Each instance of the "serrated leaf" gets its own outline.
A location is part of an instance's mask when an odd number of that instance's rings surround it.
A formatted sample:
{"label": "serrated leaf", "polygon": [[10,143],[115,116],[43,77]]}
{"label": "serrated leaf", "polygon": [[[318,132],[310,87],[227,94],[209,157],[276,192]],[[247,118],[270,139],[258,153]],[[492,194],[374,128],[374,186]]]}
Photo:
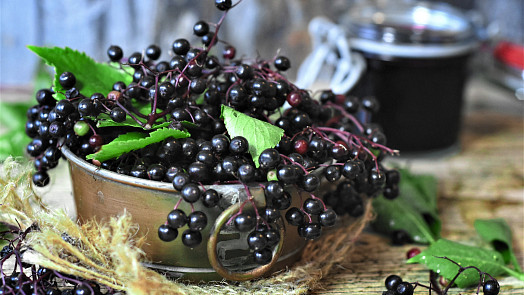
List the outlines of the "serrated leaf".
{"label": "serrated leaf", "polygon": [[60,74],[66,71],[71,72],[75,75],[77,82],[75,86],[84,96],[89,96],[97,91],[104,94],[112,90],[113,84],[118,81],[122,81],[127,85],[132,82],[132,76],[121,69],[113,67],[104,63],[98,63],[84,53],[69,48],[28,46],[28,48],[39,56],[49,65],[55,67],[55,74],[53,84],[53,89],[56,93],[54,98],[58,99],[62,99],[66,97],[62,94],[65,92],[59,81]]}
{"label": "serrated leaf", "polygon": [[[443,239],[440,239],[418,255],[408,260],[407,263],[420,263],[424,264],[429,268],[449,280],[450,280],[458,273],[459,267],[450,261],[439,257],[446,257],[458,263],[463,267],[474,266],[480,269],[481,271],[486,272],[493,276],[497,276],[506,273],[506,268],[504,265],[503,257],[496,251],[469,246]],[[478,272],[473,269],[467,269],[455,281],[458,287],[463,288],[478,284],[480,278]]]}
{"label": "serrated leaf", "polygon": [[411,174],[408,170],[400,169],[401,179],[399,186],[400,196],[393,200],[388,200],[382,197],[377,198],[373,200],[374,209],[377,214],[377,218],[372,223],[374,228],[379,232],[390,235],[397,230],[402,230],[406,231],[414,242],[421,243],[429,243],[433,242],[440,236],[441,222],[436,208],[437,190],[437,180],[432,175],[417,175]]}
{"label": "serrated leaf", "polygon": [[151,144],[159,142],[169,137],[178,138],[183,138],[191,136],[188,132],[174,129],[162,128],[149,133],[150,134],[139,132],[130,132],[121,135],[109,143],[102,146],[98,152],[86,156],[86,159],[94,159],[102,162],[112,158],[116,158],[125,153],[145,147]]}
{"label": "serrated leaf", "polygon": [[474,222],[474,226],[477,232],[481,238],[491,244],[495,250],[499,252],[504,258],[505,263],[512,263],[516,271],[523,272],[519,264],[512,247],[512,235],[511,230],[509,226],[504,219],[495,219],[483,220],[479,219]]}
{"label": "serrated leaf", "polygon": [[238,136],[242,136],[246,138],[249,144],[249,151],[257,168],[259,167],[258,159],[261,153],[266,149],[275,147],[279,142],[284,133],[284,130],[267,122],[262,121],[244,114],[235,110],[232,108],[222,105],[221,110],[221,118],[223,118],[227,130],[231,138]]}

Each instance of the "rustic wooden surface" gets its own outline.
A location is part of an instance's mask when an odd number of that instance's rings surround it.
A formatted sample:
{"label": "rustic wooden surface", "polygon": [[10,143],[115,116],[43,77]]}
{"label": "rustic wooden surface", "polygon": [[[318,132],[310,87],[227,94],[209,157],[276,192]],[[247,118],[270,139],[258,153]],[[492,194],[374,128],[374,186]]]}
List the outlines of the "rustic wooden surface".
{"label": "rustic wooden surface", "polygon": [[[411,168],[414,172],[435,174],[439,180],[439,212],[443,223],[442,236],[452,240],[470,243],[478,242],[473,225],[474,219],[502,217],[510,224],[514,235],[514,247],[521,264],[524,266],[524,134],[523,128],[524,103],[513,98],[511,94],[491,87],[485,87],[482,81],[473,81],[468,88],[464,124],[459,149],[444,155],[412,158],[408,157],[401,157],[394,162]],[[428,272],[422,265],[406,265],[405,260],[405,252],[416,245],[407,245],[398,247],[390,246],[388,239],[366,231],[361,237],[352,255],[339,265],[311,293],[316,294],[381,294],[385,289],[382,281],[390,274],[397,274],[409,281],[428,283]],[[51,206],[65,208],[73,218],[75,211],[67,168],[64,162],[52,172],[52,185],[39,191]],[[501,294],[524,294],[524,282],[511,278],[500,278]],[[471,289],[465,290],[453,289],[451,294],[474,294],[475,290]],[[427,290],[417,289],[415,294],[428,294]]]}

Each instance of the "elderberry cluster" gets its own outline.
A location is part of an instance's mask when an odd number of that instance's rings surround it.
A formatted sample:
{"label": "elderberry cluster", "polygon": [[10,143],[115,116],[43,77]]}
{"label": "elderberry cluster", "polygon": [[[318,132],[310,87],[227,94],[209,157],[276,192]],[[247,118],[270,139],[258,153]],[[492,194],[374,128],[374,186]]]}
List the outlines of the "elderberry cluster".
{"label": "elderberry cluster", "polygon": [[[84,280],[36,265],[30,264],[22,261],[24,253],[28,250],[23,239],[33,230],[37,230],[37,227],[30,227],[27,231],[13,230],[0,232],[0,239],[9,242],[0,252],[0,294],[19,294],[66,295],[91,295],[116,294],[115,290],[104,287],[92,281]],[[14,266],[14,270],[8,272],[5,265],[8,260]],[[12,238],[7,236],[12,234]]]}
{"label": "elderberry cluster", "polygon": [[[194,202],[202,202],[205,207],[216,208],[221,194],[205,185],[235,183],[244,185],[249,198],[241,206],[251,202],[255,210],[251,212],[241,210],[230,219],[239,232],[249,232],[247,242],[257,263],[266,264],[271,261],[272,249],[281,240],[276,222],[282,219],[297,227],[298,234],[307,239],[317,239],[324,228],[334,225],[339,214],[357,217],[363,214],[365,198],[382,194],[391,199],[398,195],[399,172],[382,167],[381,161],[386,155],[398,152],[386,147],[386,139],[380,127],[368,122],[378,109],[378,102],[372,96],[361,99],[352,96],[336,95],[329,89],[315,93],[300,88],[287,80],[283,74],[291,66],[288,57],[278,56],[269,60],[236,58],[236,48],[218,38],[219,28],[232,4],[230,0],[216,0],[214,5],[225,13],[216,25],[200,20],[193,26],[193,32],[202,44],[181,38],[172,43],[170,60],[160,60],[162,50],[156,45],[151,45],[142,52],[135,52],[126,57],[118,45],[108,47],[107,54],[111,63],[132,68],[133,83],[116,82],[106,93],[82,94],[76,87],[78,83],[74,73],[62,72],[59,81],[65,92],[65,99],[55,101],[52,89],[41,89],[36,96],[38,104],[29,109],[26,133],[34,139],[27,147],[28,154],[34,157],[36,172],[32,178],[36,186],[49,184],[47,170],[56,166],[64,146],[80,157],[85,158],[119,136],[130,131],[148,133],[159,124],[187,132],[192,136],[185,138],[168,138],[106,161],[88,160],[93,164],[125,175],[157,181],[170,182],[181,197],[158,230],[159,239],[167,242],[176,240],[182,227],[181,242],[192,249],[203,241],[202,232],[210,223],[205,213],[194,209]],[[251,143],[243,136],[231,136],[221,115],[223,106],[283,129],[284,134],[277,146],[263,150],[256,163],[249,152]],[[250,184],[264,188],[267,206],[257,209],[249,193]],[[97,123],[108,120],[116,123],[133,122],[115,127],[100,127]],[[323,178],[334,185],[335,189],[319,190]],[[223,45],[221,57],[212,54],[210,49],[219,44]],[[192,212],[185,212],[178,207],[182,201],[191,205]],[[290,207],[294,198],[300,198],[301,207]],[[297,197],[291,191],[300,191]],[[150,111],[145,115],[144,106]]]}

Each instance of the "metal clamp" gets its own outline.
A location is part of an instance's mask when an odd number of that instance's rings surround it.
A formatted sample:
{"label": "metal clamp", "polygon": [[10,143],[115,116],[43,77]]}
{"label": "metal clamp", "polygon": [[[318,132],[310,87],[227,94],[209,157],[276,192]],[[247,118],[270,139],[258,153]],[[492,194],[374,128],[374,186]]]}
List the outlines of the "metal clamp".
{"label": "metal clamp", "polygon": [[211,265],[219,275],[228,280],[237,281],[244,281],[254,279],[262,276],[268,272],[275,264],[278,260],[282,252],[284,242],[285,228],[282,222],[279,228],[280,237],[280,241],[275,247],[272,253],[272,259],[270,263],[245,272],[233,272],[225,268],[222,263],[218,258],[217,252],[218,236],[222,228],[234,214],[240,210],[240,202],[239,202],[232,205],[222,212],[217,218],[210,232],[210,236],[207,245],[207,252],[209,261]]}

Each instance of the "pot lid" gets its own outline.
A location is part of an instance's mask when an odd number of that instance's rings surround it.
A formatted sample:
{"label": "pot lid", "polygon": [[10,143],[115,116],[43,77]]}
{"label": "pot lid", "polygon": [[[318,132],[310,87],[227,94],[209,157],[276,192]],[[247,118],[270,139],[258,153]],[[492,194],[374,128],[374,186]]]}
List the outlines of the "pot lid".
{"label": "pot lid", "polygon": [[443,3],[428,2],[375,0],[361,2],[352,7],[349,12],[342,17],[341,22],[352,38],[357,38],[391,44],[434,44],[432,45],[471,42],[475,42],[475,28],[466,15],[461,11]]}

